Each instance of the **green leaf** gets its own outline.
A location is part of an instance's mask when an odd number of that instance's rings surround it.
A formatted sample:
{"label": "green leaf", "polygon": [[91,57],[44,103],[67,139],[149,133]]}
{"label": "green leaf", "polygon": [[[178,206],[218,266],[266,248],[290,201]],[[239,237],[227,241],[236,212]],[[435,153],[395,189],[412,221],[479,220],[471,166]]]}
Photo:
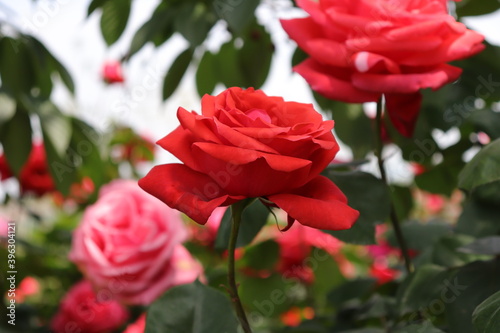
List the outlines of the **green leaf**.
{"label": "green leaf", "polygon": [[168,99],[174,92],[177,88],[183,77],[192,59],[194,53],[194,49],[188,48],[181,53],[176,59],[171,66],[165,78],[163,86],[163,100]]}
{"label": "green leaf", "polygon": [[120,0],[116,1],[106,1],[102,6],[102,14],[100,24],[101,28],[101,32],[106,43],[109,46],[115,43],[119,38],[122,34],[126,27],[130,13],[131,9],[131,0]]}
{"label": "green leaf", "polygon": [[416,324],[412,324],[408,326],[397,329],[392,332],[397,333],[443,333],[445,332],[433,326],[431,322],[425,321],[427,322]]}
{"label": "green leaf", "polygon": [[496,206],[485,204],[479,201],[474,198],[470,198],[465,204],[462,213],[459,218],[457,224],[456,232],[463,234],[471,235],[477,237],[485,237],[490,235],[500,233],[500,223],[498,223],[498,216],[500,216],[500,209]]}
{"label": "green leaf", "polygon": [[297,65],[308,58],[309,57],[308,54],[298,47],[297,46],[292,57],[291,65],[293,67]]}
{"label": "green leaf", "polygon": [[421,267],[406,278],[400,286],[397,294],[398,308],[401,314],[403,314],[427,308],[434,300],[440,300],[442,294],[449,286],[453,273],[440,266],[432,265],[426,265]]}
{"label": "green leaf", "polygon": [[190,44],[192,48],[193,48],[203,43],[212,27],[216,21],[216,17],[208,9],[204,3],[200,2],[184,2],[176,9],[175,26],[175,30],[179,32]]}
{"label": "green leaf", "polygon": [[32,130],[29,116],[27,112],[18,106],[16,112],[12,118],[4,123],[2,130],[1,137],[2,144],[5,156],[12,171],[15,175],[19,176],[22,169],[29,157],[32,147],[32,137],[31,139]]}
{"label": "green leaf", "polygon": [[16,102],[9,95],[2,92],[0,92],[0,127],[6,122],[10,120],[15,114],[16,110]]}
{"label": "green leaf", "polygon": [[57,154],[62,157],[65,153],[68,147],[71,137],[72,132],[70,120],[58,110],[54,104],[50,102],[45,102],[38,106],[38,113],[44,138],[50,138],[50,141],[54,144],[54,148]]}
{"label": "green leaf", "polygon": [[211,94],[214,90],[216,86],[217,82],[217,77],[215,69],[215,56],[210,51],[206,51],[201,59],[197,69],[196,76],[196,84],[198,95],[201,97],[206,94]]}
{"label": "green leaf", "polygon": [[436,194],[441,194],[446,196],[450,196],[456,188],[456,176],[460,169],[456,166],[452,166],[442,163],[429,170],[415,177],[415,182],[419,188],[425,191]]}
{"label": "green leaf", "polygon": [[97,9],[102,7],[102,6],[107,2],[112,0],[92,0],[92,1],[89,6],[87,12],[87,16],[89,16]]}
{"label": "green leaf", "polygon": [[[247,245],[251,242],[266,223],[269,213],[269,209],[258,200],[257,200],[243,210],[241,223],[236,246],[241,247]],[[219,250],[224,250],[228,248],[231,226],[232,222],[230,209],[228,209],[224,215],[220,225],[215,243],[215,248]]]}
{"label": "green leaf", "polygon": [[269,72],[274,51],[274,47],[269,34],[264,27],[255,23],[245,32],[243,47],[238,51],[239,65],[245,81],[245,86],[248,87],[260,88],[264,84]]}
{"label": "green leaf", "polygon": [[139,51],[145,45],[161,35],[161,33],[173,26],[175,16],[174,15],[175,12],[170,9],[172,8],[165,3],[166,2],[161,2],[155,10],[155,11],[149,20],[146,22],[137,30],[132,39],[127,56],[129,58]]}
{"label": "green leaf", "polygon": [[241,87],[245,87],[245,80],[242,73],[239,65],[238,54],[237,50],[234,45],[234,41],[230,41],[230,42],[223,44],[215,56],[215,69],[220,82],[224,84],[227,87],[231,87],[236,86]]}
{"label": "green leaf", "polygon": [[206,286],[197,281],[191,284],[188,284],[175,287],[169,290],[151,305],[147,313],[145,333],[162,333],[166,332],[189,333],[237,332],[238,325],[232,309],[230,301],[220,292],[212,288]]}
{"label": "green leaf", "polygon": [[475,331],[472,322],[472,315],[476,307],[485,300],[500,289],[500,260],[498,259],[486,262],[479,261],[467,265],[459,269],[450,289],[453,293],[447,296],[455,295],[451,298],[444,302],[446,307],[445,312],[449,326],[449,332],[458,333],[470,333]]}
{"label": "green leaf", "polygon": [[301,288],[298,282],[291,283],[284,278],[281,274],[273,274],[268,277],[254,277],[242,275],[239,279],[240,285],[239,291],[240,297],[246,308],[248,308],[249,320],[251,321],[254,315],[257,315],[272,318],[285,311],[292,305],[294,300],[292,295],[294,288]]}
{"label": "green leaf", "polygon": [[324,231],[343,241],[356,244],[375,244],[375,224],[382,223],[388,218],[390,211],[390,194],[387,186],[381,180],[370,174],[362,172],[342,173],[329,171],[327,175],[342,191],[348,197],[348,205],[360,212],[360,217],[351,229],[347,230],[333,231]]}
{"label": "green leaf", "polygon": [[329,291],[345,282],[346,280],[339,268],[338,262],[333,259],[332,256],[322,249],[314,248],[309,257],[305,262],[313,271],[315,279],[311,288],[315,296],[316,302],[321,301],[321,299],[326,299]]}
{"label": "green leaf", "polygon": [[450,267],[462,266],[477,259],[477,256],[472,255],[457,251],[459,250],[457,249],[466,244],[470,243],[473,239],[472,237],[464,235],[458,235],[454,235],[441,238],[434,246],[432,257],[433,263],[443,266]]}
{"label": "green leaf", "polygon": [[500,291],[498,291],[480,304],[477,307],[474,311],[472,316],[474,325],[477,329],[479,333],[496,333],[500,332]]}
{"label": "green leaf", "polygon": [[219,18],[223,19],[227,22],[230,29],[236,34],[243,32],[247,26],[251,21],[253,19],[255,10],[259,4],[261,0],[218,0],[213,2],[214,9]]}
{"label": "green leaf", "polygon": [[280,252],[279,245],[274,241],[270,240],[268,241],[262,242],[252,246],[246,249],[244,256],[242,259],[242,264],[257,270],[270,270],[274,269],[278,261]]}
{"label": "green leaf", "polygon": [[413,201],[413,197],[410,188],[393,185],[390,187],[392,200],[394,205],[395,211],[400,221],[405,220],[409,217],[410,212],[412,211],[414,202]]}
{"label": "green leaf", "polygon": [[475,16],[488,14],[494,12],[500,8],[500,3],[495,0],[465,0],[456,3],[456,12],[459,17],[470,16]]}
{"label": "green leaf", "polygon": [[458,248],[458,251],[465,253],[477,254],[486,255],[500,255],[500,236],[491,236],[478,239],[468,244]]}
{"label": "green leaf", "polygon": [[459,176],[459,187],[468,191],[471,191],[478,186],[500,180],[500,139],[497,139],[483,148],[463,169]]}
{"label": "green leaf", "polygon": [[[401,225],[401,230],[409,248],[418,251],[423,251],[431,247],[442,237],[452,233],[451,227],[447,224],[436,221],[432,221],[424,224],[416,221],[412,221]],[[388,243],[393,246],[397,246],[397,242],[394,231],[390,230],[387,234]]]}
{"label": "green leaf", "polygon": [[500,138],[500,128],[498,125],[500,122],[500,114],[490,109],[486,110],[477,110],[473,112],[467,120],[468,122],[472,124],[476,132],[484,132],[493,140]]}
{"label": "green leaf", "polygon": [[35,86],[36,80],[36,74],[33,62],[31,51],[26,45],[25,41],[20,38],[18,40],[8,37],[4,37],[0,39],[0,52],[1,56],[0,67],[0,73],[2,88],[14,96],[18,96],[23,94],[30,95],[31,93],[31,89]]}
{"label": "green leaf", "polygon": [[[315,99],[318,103],[323,111],[329,111],[331,114],[333,119],[336,123],[334,130],[340,140],[351,148],[355,159],[361,159],[365,157],[367,153],[373,150],[374,146],[373,140],[375,134],[374,133],[372,124],[370,120],[364,113],[362,104],[345,103],[331,100],[324,97],[316,93],[313,93]],[[363,133],[363,135],[359,135],[359,133]]]}
{"label": "green leaf", "polygon": [[366,297],[369,293],[375,289],[376,285],[376,280],[372,278],[364,278],[360,279],[350,280],[340,285],[331,291],[327,296],[328,302],[337,307],[341,306],[345,302],[355,299],[362,299]]}

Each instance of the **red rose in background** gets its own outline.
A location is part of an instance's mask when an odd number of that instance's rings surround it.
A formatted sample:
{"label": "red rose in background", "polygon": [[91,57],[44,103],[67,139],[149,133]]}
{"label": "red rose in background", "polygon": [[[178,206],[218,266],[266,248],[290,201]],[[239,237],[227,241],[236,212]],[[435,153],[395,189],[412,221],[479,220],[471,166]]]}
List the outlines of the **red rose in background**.
{"label": "red rose in background", "polygon": [[126,330],[122,333],[143,333],[145,332],[146,320],[146,316],[147,315],[143,314],[139,316],[139,317],[135,322],[127,326]]}
{"label": "red rose in background", "polygon": [[117,61],[107,61],[103,66],[102,73],[102,77],[105,82],[109,84],[117,83],[121,83],[124,82],[124,79],[122,71],[121,63]]}
{"label": "red rose in background", "polygon": [[305,78],[314,90],[328,98],[353,103],[377,101],[384,93],[389,116],[397,130],[405,136],[411,136],[421,104],[420,89],[431,88],[436,90],[448,83],[456,81],[462,70],[446,63],[472,56],[484,49],[483,36],[468,29],[448,14],[447,1],[442,0],[414,1],[401,1],[321,0],[317,1],[305,0],[297,0],[297,4],[308,13],[309,17],[282,21],[282,26],[289,35],[310,57],[295,67],[295,71]]}
{"label": "red rose in background", "polygon": [[337,230],[350,228],[360,214],[347,205],[346,197],[333,182],[319,174],[332,160],[340,148],[332,134],[333,121],[324,121],[311,105],[285,101],[281,98],[267,96],[261,90],[230,88],[217,96],[205,95],[202,99],[202,115],[179,108],[177,115],[182,125],[157,143],[178,158],[185,164],[168,164],[155,167],[138,183],[144,190],[157,197],[173,208],[180,210],[200,224],[205,224],[216,207],[230,205],[242,199],[262,197],[288,212],[290,224],[295,220],[305,225],[316,228]]}
{"label": "red rose in background", "polygon": [[109,299],[105,293],[100,293],[96,294],[92,288],[90,282],[84,280],[78,283],[71,288],[61,302],[58,312],[52,320],[51,328],[56,333],[78,332],[93,333],[101,333],[110,332],[116,329],[126,322],[128,318],[128,313],[126,309],[116,301]]}
{"label": "red rose in background", "polygon": [[[42,143],[34,143],[28,159],[22,168],[19,177],[20,188],[22,193],[33,193],[39,196],[55,190],[55,186],[47,164],[45,149]],[[0,179],[4,180],[13,176],[13,174],[3,154],[0,158],[0,171],[1,175]]]}
{"label": "red rose in background", "polygon": [[349,275],[350,268],[345,265],[346,261],[339,252],[342,246],[341,242],[332,236],[321,231],[305,227],[301,225],[294,225],[288,232],[277,235],[275,240],[279,244],[280,250],[280,258],[278,264],[278,271],[282,273],[286,278],[297,278],[306,283],[312,283],[314,280],[314,271],[309,267],[306,259],[310,256],[314,247],[323,250],[332,256],[339,263],[340,269]]}
{"label": "red rose in background", "polygon": [[194,260],[189,253],[181,244],[187,238],[187,232],[178,212],[167,207],[155,198],[142,191],[135,181],[123,180],[116,180],[101,188],[97,202],[86,209],[80,224],[74,232],[70,260],[76,263],[90,281],[99,289],[109,290],[114,298],[122,302],[132,304],[150,304],[168,288],[181,284],[193,282],[202,272],[201,265]]}
{"label": "red rose in background", "polygon": [[387,265],[386,261],[382,260],[383,261],[375,261],[370,268],[369,275],[377,280],[377,284],[381,285],[392,281],[399,277],[402,273],[398,270],[392,269]]}

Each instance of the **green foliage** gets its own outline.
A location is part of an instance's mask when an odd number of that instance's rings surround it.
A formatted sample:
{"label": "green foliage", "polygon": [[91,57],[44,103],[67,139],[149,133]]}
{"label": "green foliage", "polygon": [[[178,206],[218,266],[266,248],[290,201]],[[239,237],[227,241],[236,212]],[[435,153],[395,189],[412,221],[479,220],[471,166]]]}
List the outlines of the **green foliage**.
{"label": "green foliage", "polygon": [[206,286],[197,281],[195,283],[175,287],[166,292],[163,296],[152,304],[148,312],[145,333],[162,333],[168,331],[183,333],[236,332],[237,328],[237,322],[232,310],[230,300],[220,292],[212,288]]}
{"label": "green foliage", "polygon": [[173,63],[168,71],[163,84],[163,99],[165,100],[170,97],[178,86],[188,67],[191,61],[193,56],[194,50],[189,48],[181,52]]}
{"label": "green foliage", "polygon": [[[269,209],[258,200],[250,205],[243,211],[241,223],[236,246],[241,247],[249,244],[255,237],[266,223],[269,213]],[[228,209],[225,213],[219,227],[215,244],[215,248],[221,250],[227,249],[229,243],[229,239],[232,222],[231,213],[231,209]]]}
{"label": "green foliage", "polygon": [[[357,221],[351,229],[338,231],[325,231],[343,241],[356,244],[375,244],[375,225],[382,223],[388,218],[390,211],[390,195],[388,187],[380,180],[372,175],[362,172],[342,173],[329,171],[327,175],[343,192],[347,197],[349,206],[360,211],[360,216]],[[377,197],[376,201],[372,200]]]}
{"label": "green foliage", "polygon": [[[5,155],[9,165],[13,172],[17,175],[19,175],[23,166],[27,160],[32,148],[31,133],[31,125],[29,115],[26,110],[19,106],[18,107],[15,114],[7,121],[3,124],[2,133],[0,134],[0,138]],[[23,135],[19,137],[19,133],[23,133]]]}
{"label": "green foliage", "polygon": [[102,35],[107,45],[109,46],[115,43],[119,39],[126,27],[130,13],[131,9],[131,0],[121,0],[119,1],[106,1],[101,4],[102,14],[100,22],[101,29]]}
{"label": "green foliage", "polygon": [[500,139],[497,139],[482,149],[465,167],[460,174],[459,187],[466,190],[471,191],[482,185],[500,180],[500,168],[497,167],[500,163]]}
{"label": "green foliage", "polygon": [[477,306],[472,315],[474,325],[479,333],[494,333],[500,331],[500,291],[498,291],[483,302]]}

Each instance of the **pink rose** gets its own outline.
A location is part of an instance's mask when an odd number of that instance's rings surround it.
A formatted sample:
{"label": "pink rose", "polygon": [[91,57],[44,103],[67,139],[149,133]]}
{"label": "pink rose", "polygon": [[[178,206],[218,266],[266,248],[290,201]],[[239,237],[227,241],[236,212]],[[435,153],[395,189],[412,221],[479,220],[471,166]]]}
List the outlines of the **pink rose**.
{"label": "pink rose", "polygon": [[122,71],[121,63],[117,61],[113,60],[111,60],[104,63],[102,71],[102,77],[105,82],[109,84],[117,83],[121,83],[124,82],[124,77]]}
{"label": "pink rose", "polygon": [[149,304],[169,288],[179,284],[193,282],[201,272],[201,267],[181,245],[188,235],[178,212],[169,208],[155,198],[142,191],[134,181],[122,180],[115,180],[101,189],[98,201],[93,205],[87,208],[79,226],[75,231],[70,257],[96,287],[109,290],[117,300],[131,304]]}
{"label": "pink rose", "polygon": [[116,301],[108,299],[105,294],[95,293],[90,283],[84,280],[74,285],[68,292],[61,302],[58,312],[53,319],[51,325],[52,331],[56,333],[78,332],[93,333],[101,333],[113,331],[123,324],[128,318],[128,312],[121,304]]}

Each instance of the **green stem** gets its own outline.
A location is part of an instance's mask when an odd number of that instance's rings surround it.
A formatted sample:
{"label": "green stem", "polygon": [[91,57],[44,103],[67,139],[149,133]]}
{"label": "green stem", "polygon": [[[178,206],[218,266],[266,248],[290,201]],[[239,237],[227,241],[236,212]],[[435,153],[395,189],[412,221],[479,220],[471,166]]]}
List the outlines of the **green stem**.
{"label": "green stem", "polygon": [[[376,144],[376,151],[375,151],[378,163],[378,167],[381,175],[381,179],[388,185],[387,177],[384,165],[383,154],[382,128],[383,124],[383,111],[384,107],[382,98],[381,97],[377,104],[376,125],[376,131],[377,135]],[[413,267],[409,253],[407,244],[402,232],[400,225],[399,219],[396,213],[393,201],[391,198],[390,214],[390,218],[393,228],[395,232],[396,238],[400,248],[404,259],[405,267],[408,273],[413,273]]]}
{"label": "green stem", "polygon": [[247,204],[241,201],[231,206],[232,218],[232,225],[230,235],[228,250],[228,276],[229,292],[238,318],[245,333],[252,333],[252,332],[240,299],[238,293],[238,289],[235,277],[235,253],[236,245],[242,213]]}

